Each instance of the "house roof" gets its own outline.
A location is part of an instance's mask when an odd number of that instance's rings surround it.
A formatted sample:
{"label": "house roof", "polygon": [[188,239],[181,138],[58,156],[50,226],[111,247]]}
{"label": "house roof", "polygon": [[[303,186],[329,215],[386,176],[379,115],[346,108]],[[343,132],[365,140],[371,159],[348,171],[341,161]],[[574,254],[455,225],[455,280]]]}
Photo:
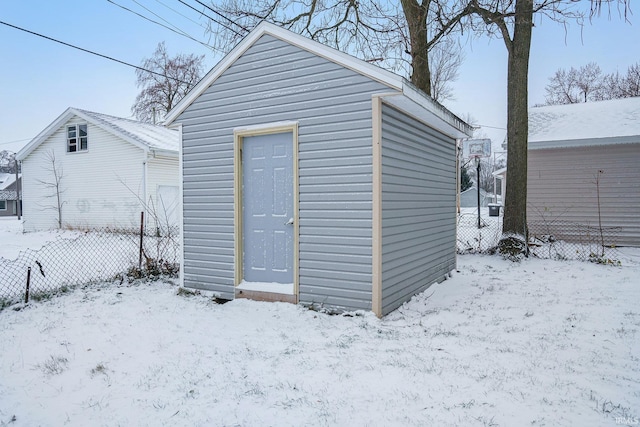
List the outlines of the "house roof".
{"label": "house roof", "polygon": [[129,142],[147,152],[156,151],[174,155],[178,155],[179,135],[177,130],[167,128],[163,126],[150,124],[70,107],[22,149],[16,154],[17,160],[23,160],[37,147],[67,122],[75,116]]}
{"label": "house roof", "polygon": [[492,175],[499,178],[504,177],[506,177],[506,174],[507,168],[505,167],[498,169],[493,172],[492,171]]}
{"label": "house roof", "polygon": [[[0,200],[17,200],[17,190],[6,190],[14,184],[16,179],[15,174],[11,173],[0,173]],[[21,178],[23,174],[19,174],[19,178]]]}
{"label": "house roof", "polygon": [[[16,177],[14,173],[0,173],[0,190],[4,190],[6,189],[15,183],[16,179]],[[19,178],[21,178],[23,174],[19,174]]]}
{"label": "house roof", "polygon": [[170,125],[202,94],[248,49],[263,35],[267,34],[345,67],[382,83],[386,85],[395,92],[382,95],[384,101],[419,118],[430,125],[455,138],[465,138],[471,136],[473,132],[472,127],[421,91],[416,88],[405,79],[391,72],[342,52],[267,22],[262,22],[257,26],[208,73],[167,115],[165,123]]}
{"label": "house roof", "polygon": [[631,143],[640,143],[640,97],[574,104],[534,107],[529,110],[529,149],[556,148]]}

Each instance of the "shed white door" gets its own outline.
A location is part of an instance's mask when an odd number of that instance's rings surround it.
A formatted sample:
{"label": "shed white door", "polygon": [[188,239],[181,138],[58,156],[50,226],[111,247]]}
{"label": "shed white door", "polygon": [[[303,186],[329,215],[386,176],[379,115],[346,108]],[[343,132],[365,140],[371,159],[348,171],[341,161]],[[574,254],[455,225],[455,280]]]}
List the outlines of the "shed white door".
{"label": "shed white door", "polygon": [[243,277],[246,282],[271,282],[287,284],[293,283],[293,165],[292,157],[293,133],[279,133],[258,136],[244,137],[242,153],[243,211]]}

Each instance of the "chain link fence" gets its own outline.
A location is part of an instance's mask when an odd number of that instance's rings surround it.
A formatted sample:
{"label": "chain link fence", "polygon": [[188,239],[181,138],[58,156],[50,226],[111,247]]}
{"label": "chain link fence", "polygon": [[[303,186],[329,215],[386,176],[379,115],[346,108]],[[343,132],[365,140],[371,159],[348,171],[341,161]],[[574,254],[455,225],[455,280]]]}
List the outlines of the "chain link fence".
{"label": "chain link fence", "polygon": [[177,277],[179,271],[180,249],[178,228],[163,228],[165,229],[121,230],[94,230],[85,232],[79,237],[68,239],[61,238],[48,244],[37,250],[29,249],[20,253],[17,259],[11,260],[0,258],[0,309],[29,298],[38,300],[67,290],[73,287],[101,281],[133,279],[166,275]]}
{"label": "chain link fence", "polygon": [[[552,259],[589,261],[608,264],[617,264],[620,255],[616,245],[621,232],[622,227],[600,227],[557,220],[555,221],[528,221],[527,226],[529,237],[528,245],[531,255],[541,258]],[[502,213],[497,216],[490,216],[488,208],[481,208],[480,227],[478,227],[478,211],[474,208],[463,208],[457,218],[457,252],[461,254],[468,253],[480,253],[489,252],[497,246],[502,234]]]}
{"label": "chain link fence", "polygon": [[480,227],[478,227],[478,212],[477,208],[462,208],[457,219],[457,252],[461,254],[468,253],[483,253],[495,247],[500,239],[502,231],[502,216],[489,216],[489,212],[488,208],[481,208],[480,213]]}

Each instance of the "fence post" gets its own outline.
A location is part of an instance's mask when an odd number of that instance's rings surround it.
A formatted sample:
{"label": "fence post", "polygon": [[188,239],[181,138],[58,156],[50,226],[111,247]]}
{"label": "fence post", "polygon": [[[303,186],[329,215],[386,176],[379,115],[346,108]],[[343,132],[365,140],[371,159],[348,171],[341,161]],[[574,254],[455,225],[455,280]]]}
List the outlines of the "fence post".
{"label": "fence post", "polygon": [[139,269],[141,269],[142,262],[143,244],[144,221],[144,211],[141,212],[140,229],[139,252]]}
{"label": "fence post", "polygon": [[28,303],[29,299],[30,278],[31,274],[31,267],[28,267],[27,274],[26,290],[25,295],[25,304]]}
{"label": "fence post", "polygon": [[477,206],[478,210],[477,227],[479,230],[481,227],[481,214],[480,210],[481,206],[480,199],[480,174],[481,168],[480,163],[480,159],[481,158],[477,157],[475,158],[477,170],[476,172],[477,182]]}

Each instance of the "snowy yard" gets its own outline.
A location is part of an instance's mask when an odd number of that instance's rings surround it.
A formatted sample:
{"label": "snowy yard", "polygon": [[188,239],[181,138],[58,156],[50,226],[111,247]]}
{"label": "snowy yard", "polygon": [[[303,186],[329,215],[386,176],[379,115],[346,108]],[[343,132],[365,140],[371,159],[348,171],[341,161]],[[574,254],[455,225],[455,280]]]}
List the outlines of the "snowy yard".
{"label": "snowy yard", "polygon": [[47,243],[54,241],[60,238],[73,238],[82,234],[82,232],[65,230],[56,230],[28,233],[22,233],[22,222],[15,217],[0,217],[0,258],[10,259],[9,260],[17,258],[20,252],[26,251],[28,249],[37,250]]}
{"label": "snowy yard", "polygon": [[204,295],[186,296],[174,283],[98,284],[16,310],[9,308],[0,313],[0,425],[23,426],[48,425],[233,426],[304,425],[376,426],[475,425],[593,426],[640,425],[640,249],[624,250],[621,267],[604,266],[583,262],[530,259],[518,264],[483,255],[458,256],[458,270],[451,279],[436,285],[381,320],[369,313],[354,313],[350,316],[331,316],[284,303],[266,303],[238,300],[219,306]]}

